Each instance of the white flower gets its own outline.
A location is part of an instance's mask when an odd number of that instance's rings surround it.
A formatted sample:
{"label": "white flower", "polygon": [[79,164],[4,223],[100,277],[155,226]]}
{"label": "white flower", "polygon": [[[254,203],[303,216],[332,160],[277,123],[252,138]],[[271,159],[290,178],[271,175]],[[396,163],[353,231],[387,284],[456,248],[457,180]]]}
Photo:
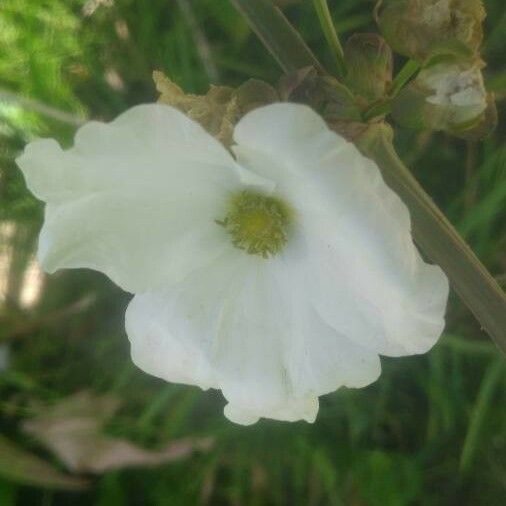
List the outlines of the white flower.
{"label": "white flower", "polygon": [[236,423],[249,424],[263,417],[285,420],[315,420],[319,396],[342,387],[363,387],[376,380],[380,373],[379,355],[398,356],[427,352],[442,332],[449,284],[440,268],[424,263],[412,241],[408,211],[399,198],[385,185],[375,163],[363,157],[354,146],[328,129],[324,121],[306,105],[278,104],[257,109],[244,117],[235,128],[235,158],[197,124],[173,108],[159,104],[134,107],[109,124],[90,122],[77,132],[74,148],[64,151],[52,140],[33,141],[18,160],[32,193],[47,203],[45,221],[40,238],[38,259],[50,273],[59,268],[86,267],[102,271],[124,289],[136,294],[127,310],[126,324],[134,362],[143,370],[168,381],[221,389],[228,402],[224,414]]}
{"label": "white flower", "polygon": [[457,64],[440,63],[423,70],[419,73],[417,80],[424,86],[431,90],[432,94],[426,100],[432,104],[445,107],[447,109],[450,123],[455,125],[473,120],[487,109],[487,96],[481,71],[478,66],[464,67]]}

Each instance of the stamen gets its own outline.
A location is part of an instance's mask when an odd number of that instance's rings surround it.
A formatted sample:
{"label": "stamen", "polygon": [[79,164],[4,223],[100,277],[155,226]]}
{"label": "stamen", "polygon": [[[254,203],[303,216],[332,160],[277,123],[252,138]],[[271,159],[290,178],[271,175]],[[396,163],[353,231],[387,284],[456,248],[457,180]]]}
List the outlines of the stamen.
{"label": "stamen", "polygon": [[249,190],[244,190],[232,196],[229,206],[229,212],[223,220],[216,220],[217,224],[224,227],[230,235],[233,245],[249,254],[254,254],[267,258],[280,252],[288,240],[288,234],[292,213],[289,207],[280,199]]}

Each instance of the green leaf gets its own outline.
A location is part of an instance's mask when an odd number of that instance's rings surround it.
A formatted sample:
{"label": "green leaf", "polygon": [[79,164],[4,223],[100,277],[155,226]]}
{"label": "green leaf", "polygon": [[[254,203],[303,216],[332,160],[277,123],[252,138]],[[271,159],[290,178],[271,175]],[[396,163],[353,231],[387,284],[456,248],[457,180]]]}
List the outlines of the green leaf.
{"label": "green leaf", "polygon": [[371,127],[360,141],[359,146],[365,154],[377,162],[387,183],[401,198],[410,210],[414,239],[426,255],[444,270],[455,290],[499,348],[506,354],[506,295],[498,284],[436,205],[419,184],[397,155],[392,144],[392,132],[387,124],[379,124]]}
{"label": "green leaf", "polygon": [[242,15],[285,72],[292,72],[305,67],[312,66],[319,70],[323,70],[321,65],[306,44],[300,35],[289,22],[279,8],[275,7],[271,1],[267,0],[229,0]]}
{"label": "green leaf", "polygon": [[68,490],[81,490],[87,487],[87,483],[85,480],[67,475],[59,471],[47,462],[34,455],[30,454],[2,436],[0,436],[0,475],[9,480],[28,485],[49,488]]}

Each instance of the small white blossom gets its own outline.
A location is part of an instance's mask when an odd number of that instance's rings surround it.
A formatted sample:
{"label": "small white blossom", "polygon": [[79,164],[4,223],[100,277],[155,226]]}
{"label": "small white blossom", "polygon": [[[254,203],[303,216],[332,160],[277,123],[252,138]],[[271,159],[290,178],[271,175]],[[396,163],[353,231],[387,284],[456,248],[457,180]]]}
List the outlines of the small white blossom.
{"label": "small white blossom", "polygon": [[171,107],[160,105],[136,106],[109,124],[91,122],[78,130],[74,147],[64,152],[53,139],[32,142],[18,160],[32,193],[46,202],[45,222],[40,237],[38,259],[49,273],[61,268],[89,267],[103,272],[124,289],[135,294],[126,314],[126,329],[131,343],[133,361],[143,370],[168,381],[221,389],[228,401],[224,414],[236,423],[250,424],[262,417],[284,420],[315,420],[319,396],[343,387],[363,387],[376,380],[380,373],[379,355],[398,356],[427,352],[442,333],[449,283],[439,267],[425,264],[412,241],[408,209],[385,184],[375,163],[363,157],[353,145],[328,129],[323,119],[305,105],[277,104],[253,110],[235,126],[234,157],[196,123]]}
{"label": "small white blossom", "polygon": [[481,71],[477,66],[463,67],[457,64],[440,63],[421,71],[417,79],[424,86],[432,91],[431,95],[426,99],[429,103],[447,108],[451,117],[451,123],[455,125],[473,120],[487,109],[487,96]]}

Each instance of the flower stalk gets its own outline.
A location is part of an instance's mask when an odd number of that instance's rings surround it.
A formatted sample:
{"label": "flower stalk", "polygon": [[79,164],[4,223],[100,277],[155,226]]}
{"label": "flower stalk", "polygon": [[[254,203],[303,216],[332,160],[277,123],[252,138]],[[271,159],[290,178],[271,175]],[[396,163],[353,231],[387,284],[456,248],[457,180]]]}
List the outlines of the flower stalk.
{"label": "flower stalk", "polygon": [[370,107],[363,115],[365,121],[368,121],[377,117],[390,113],[393,99],[397,96],[410,79],[420,68],[420,63],[410,58],[401,69],[392,82],[388,91],[388,96],[382,100]]}
{"label": "flower stalk", "polygon": [[420,64],[416,60],[410,59],[405,64],[401,69],[394,79],[391,85],[389,92],[389,96],[392,98],[396,96],[406,84],[409,80],[420,68]]}

